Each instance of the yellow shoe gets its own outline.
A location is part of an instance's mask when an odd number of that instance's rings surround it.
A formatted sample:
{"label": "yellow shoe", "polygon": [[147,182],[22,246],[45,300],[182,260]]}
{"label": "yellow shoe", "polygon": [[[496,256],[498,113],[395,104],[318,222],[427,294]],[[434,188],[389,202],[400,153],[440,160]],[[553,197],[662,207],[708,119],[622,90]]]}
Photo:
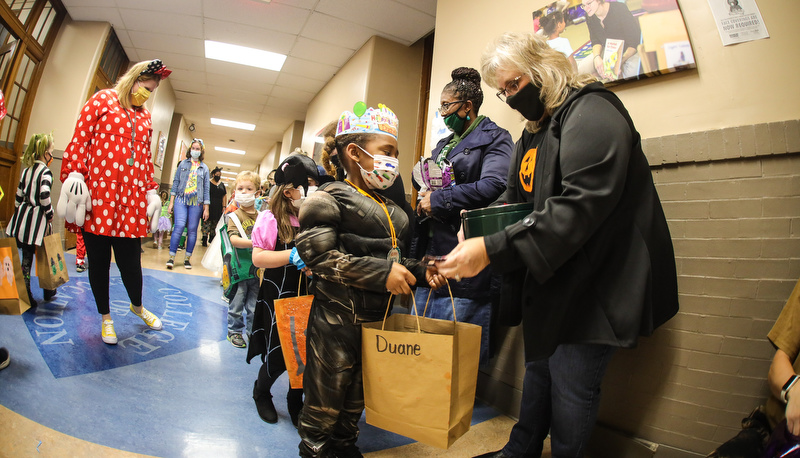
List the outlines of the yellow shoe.
{"label": "yellow shoe", "polygon": [[113,320],[104,320],[102,324],[102,329],[101,333],[102,339],[104,343],[112,345],[117,344],[118,340],[114,328]]}
{"label": "yellow shoe", "polygon": [[136,313],[136,311],[131,303],[130,309],[134,314],[142,319],[151,329],[156,330],[162,330],[162,323],[160,319],[143,307],[142,308],[142,313],[140,314]]}

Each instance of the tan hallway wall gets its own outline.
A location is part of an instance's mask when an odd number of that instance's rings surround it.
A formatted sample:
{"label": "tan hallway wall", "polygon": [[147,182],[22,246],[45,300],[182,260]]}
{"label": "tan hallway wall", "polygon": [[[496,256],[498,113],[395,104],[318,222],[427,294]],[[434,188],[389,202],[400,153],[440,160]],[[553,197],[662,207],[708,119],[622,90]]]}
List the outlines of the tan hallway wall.
{"label": "tan hallway wall", "polygon": [[[737,431],[742,417],[764,400],[766,371],[773,351],[764,338],[800,273],[800,154],[800,91],[795,90],[797,63],[788,57],[794,54],[797,34],[793,19],[800,13],[800,4],[775,0],[757,1],[772,38],[723,48],[707,1],[679,0],[697,60],[698,70],[624,85],[613,89],[625,103],[642,135],[669,221],[676,250],[681,306],[679,315],[636,349],[618,352],[605,378],[599,423],[612,429],[659,444],[657,456],[703,456]],[[491,39],[505,31],[531,31],[531,11],[544,7],[549,1],[500,0],[486,3],[438,0],[431,92],[437,95],[453,68],[463,65],[478,67],[481,53]],[[523,370],[518,328],[507,332],[491,371],[482,375],[483,395],[514,413],[517,408]],[[491,95],[497,90],[484,85],[486,103],[482,111],[518,138],[522,128],[519,116]],[[429,112],[436,108],[439,98],[430,98]],[[626,456],[607,449],[604,456]]]}

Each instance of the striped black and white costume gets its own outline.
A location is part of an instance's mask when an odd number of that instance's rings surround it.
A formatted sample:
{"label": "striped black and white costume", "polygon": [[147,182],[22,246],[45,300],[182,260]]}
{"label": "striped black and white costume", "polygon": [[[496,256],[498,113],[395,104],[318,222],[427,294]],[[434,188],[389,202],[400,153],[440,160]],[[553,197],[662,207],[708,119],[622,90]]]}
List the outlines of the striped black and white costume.
{"label": "striped black and white costume", "polygon": [[45,163],[40,161],[35,161],[32,166],[24,169],[16,192],[15,211],[8,226],[6,233],[10,236],[14,237],[22,244],[41,246],[48,221],[53,215],[54,210],[51,204],[51,190],[53,177],[51,172]]}

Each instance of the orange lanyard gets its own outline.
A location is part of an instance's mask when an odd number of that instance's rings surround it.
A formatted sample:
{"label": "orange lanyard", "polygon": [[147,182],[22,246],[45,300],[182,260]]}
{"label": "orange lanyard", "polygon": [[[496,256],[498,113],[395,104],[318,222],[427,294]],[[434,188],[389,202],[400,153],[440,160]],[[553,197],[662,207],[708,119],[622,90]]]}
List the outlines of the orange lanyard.
{"label": "orange lanyard", "polygon": [[360,188],[347,179],[344,180],[356,189],[361,194],[368,197],[377,203],[384,211],[386,216],[389,223],[390,232],[392,241],[392,250],[396,250],[399,255],[399,249],[397,246],[397,239],[394,227],[387,208],[387,207],[381,198],[377,199]]}

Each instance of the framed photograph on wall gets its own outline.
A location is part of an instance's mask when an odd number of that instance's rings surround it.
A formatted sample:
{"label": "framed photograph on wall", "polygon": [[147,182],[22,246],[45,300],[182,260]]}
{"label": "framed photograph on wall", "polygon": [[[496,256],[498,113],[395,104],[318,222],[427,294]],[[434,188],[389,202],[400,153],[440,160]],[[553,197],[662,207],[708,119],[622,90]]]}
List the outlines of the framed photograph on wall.
{"label": "framed photograph on wall", "polygon": [[532,13],[534,31],[546,38],[549,45],[563,53],[578,72],[592,74],[608,86],[673,72],[696,68],[694,57],[684,19],[676,0],[560,0]]}
{"label": "framed photograph on wall", "polygon": [[166,147],[167,141],[167,136],[163,132],[159,131],[157,147],[156,156],[154,162],[155,166],[162,167],[165,154]]}

